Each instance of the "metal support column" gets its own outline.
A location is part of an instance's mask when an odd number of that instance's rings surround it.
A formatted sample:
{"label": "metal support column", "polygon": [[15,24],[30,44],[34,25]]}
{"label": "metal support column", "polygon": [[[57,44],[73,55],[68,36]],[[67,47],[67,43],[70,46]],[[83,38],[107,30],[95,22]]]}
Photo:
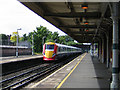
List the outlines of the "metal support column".
{"label": "metal support column", "polygon": [[113,10],[112,14],[113,24],[113,56],[112,71],[112,78],[111,89],[114,90],[118,89],[119,87],[118,83],[119,81],[119,77],[118,62],[118,49],[119,35],[119,31],[118,26],[119,28],[118,21],[118,3],[117,2],[113,2],[112,4],[113,6],[112,10]]}
{"label": "metal support column", "polygon": [[93,53],[95,54],[96,48],[96,43],[94,43],[93,46],[93,51],[94,49]]}
{"label": "metal support column", "polygon": [[17,31],[17,40],[16,47],[17,45],[16,50],[16,57],[18,57],[18,29]]}
{"label": "metal support column", "polygon": [[99,43],[100,41],[99,46],[99,59],[101,62],[101,42],[102,44],[101,40],[100,38],[100,40]]}
{"label": "metal support column", "polygon": [[19,36],[18,38],[19,34],[18,36],[18,30],[21,30],[21,28],[19,29],[17,29],[17,37],[16,48],[16,57],[18,57],[18,48],[19,44],[18,46]]}
{"label": "metal support column", "polygon": [[91,56],[94,56],[93,51],[94,53],[94,44],[92,42],[91,47]]}
{"label": "metal support column", "polygon": [[34,34],[32,34],[32,57],[34,54]]}
{"label": "metal support column", "polygon": [[99,51],[100,47],[99,49],[100,45],[99,46],[100,42],[99,40],[98,45],[98,55],[97,53],[99,59],[100,53]]}

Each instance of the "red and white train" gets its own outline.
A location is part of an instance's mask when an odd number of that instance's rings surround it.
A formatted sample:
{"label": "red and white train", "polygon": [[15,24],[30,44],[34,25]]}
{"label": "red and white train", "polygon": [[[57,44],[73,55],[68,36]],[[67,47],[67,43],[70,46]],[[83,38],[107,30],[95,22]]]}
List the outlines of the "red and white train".
{"label": "red and white train", "polygon": [[56,43],[50,42],[46,43],[43,45],[43,60],[45,61],[49,61],[56,60],[64,56],[69,56],[71,54],[81,53],[81,48],[79,48],[71,46],[64,45]]}

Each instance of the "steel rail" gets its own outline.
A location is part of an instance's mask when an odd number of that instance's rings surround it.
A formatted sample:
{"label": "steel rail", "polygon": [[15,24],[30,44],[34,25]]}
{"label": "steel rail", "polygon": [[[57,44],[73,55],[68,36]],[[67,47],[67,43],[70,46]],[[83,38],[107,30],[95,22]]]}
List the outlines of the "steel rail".
{"label": "steel rail", "polygon": [[[45,66],[41,64],[41,65],[38,65],[38,66],[30,68],[32,69],[24,73],[21,73],[17,75],[10,78],[5,79],[4,80],[0,81],[0,86],[2,86],[2,85],[6,85],[6,83],[9,84],[10,82],[8,82],[15,79],[19,79],[19,78],[28,74],[30,75],[31,73],[35,73],[37,70],[43,69],[43,68],[46,68],[50,66],[49,64],[48,65],[46,65]],[[42,65],[42,66],[41,65]],[[4,86],[3,87],[4,87]]]}
{"label": "steel rail", "polygon": [[[43,67],[39,67],[34,69],[33,69],[24,73],[20,74],[16,76],[10,77],[12,78],[5,79],[1,81],[0,80],[0,84],[11,80],[24,75],[32,72],[41,68]],[[44,67],[50,66],[48,65]],[[34,67],[33,66],[33,68],[34,68]]]}
{"label": "steel rail", "polygon": [[[21,87],[26,84],[32,81],[32,80],[35,80],[37,78],[41,76],[44,75],[49,72],[55,69],[60,66],[60,64],[57,64],[51,67],[46,68],[45,70],[42,71],[41,72],[34,74],[22,80],[19,81],[10,85],[4,88],[2,90],[11,89],[11,88],[13,89],[17,89],[18,88]],[[12,88],[14,86],[18,84],[21,84],[14,88]],[[27,79],[28,81],[26,81]],[[26,82],[24,82],[25,80]],[[31,78],[33,78],[31,79]],[[39,75],[39,76],[38,76]],[[23,83],[24,82],[24,83]]]}

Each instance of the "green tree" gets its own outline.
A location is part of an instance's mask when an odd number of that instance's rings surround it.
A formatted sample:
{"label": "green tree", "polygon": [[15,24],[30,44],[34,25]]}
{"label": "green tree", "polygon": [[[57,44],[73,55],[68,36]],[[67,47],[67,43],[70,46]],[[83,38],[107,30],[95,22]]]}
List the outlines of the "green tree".
{"label": "green tree", "polygon": [[53,33],[46,28],[46,27],[41,26],[36,28],[38,30],[35,31],[34,29],[34,31],[29,33],[28,36],[24,35],[23,37],[27,37],[27,38],[31,43],[32,45],[32,35],[34,35],[34,51],[37,52],[42,52],[43,42],[43,41],[46,42],[50,42],[50,41],[62,44],[71,45],[71,44],[75,44],[74,40],[69,36],[67,35],[63,36],[59,36],[58,32],[55,32]]}
{"label": "green tree", "polygon": [[54,32],[51,37],[51,39],[55,42],[60,42],[58,41],[59,37],[58,34],[59,36],[58,32]]}
{"label": "green tree", "polygon": [[59,42],[57,43],[64,44],[65,44],[65,36],[59,36]]}
{"label": "green tree", "polygon": [[28,42],[29,40],[32,45],[32,36],[34,32],[30,32],[28,35]]}
{"label": "green tree", "polygon": [[35,39],[34,40],[35,44],[34,45],[35,47],[34,48],[36,52],[42,52],[43,41],[43,37],[47,37],[49,34],[49,32],[47,28],[42,26],[38,27],[37,26],[37,31],[34,31],[34,37]]}
{"label": "green tree", "polygon": [[23,37],[20,38],[20,41],[24,41],[28,40],[28,36],[25,34],[24,33]]}
{"label": "green tree", "polygon": [[51,42],[49,41],[53,42],[52,38],[52,34],[53,35],[51,31],[48,31],[48,34],[45,39],[45,42]]}
{"label": "green tree", "polygon": [[17,41],[17,32],[13,32],[11,37],[10,38],[11,42],[15,43],[13,44],[15,45]]}
{"label": "green tree", "polygon": [[[11,37],[10,38],[11,42],[15,43],[13,44],[16,45],[17,39],[17,32],[13,32]],[[18,34],[18,43],[20,40],[20,38]]]}
{"label": "green tree", "polygon": [[52,32],[48,31],[49,30],[45,27],[41,26],[36,28],[37,30],[38,31],[33,30],[35,31],[30,33],[29,32],[28,39],[31,43],[32,45],[32,35],[34,35],[34,51],[37,52],[42,52],[43,42],[43,37],[47,38],[44,40],[50,39],[48,38],[52,38],[50,37],[51,33]]}
{"label": "green tree", "polygon": [[7,35],[3,34],[0,34],[0,45],[7,45],[8,41],[8,39]]}
{"label": "green tree", "polygon": [[66,35],[64,36],[59,36],[59,43],[67,45],[70,45],[75,44],[74,39],[73,40],[70,36]]}
{"label": "green tree", "polygon": [[48,36],[46,38],[46,42],[51,42],[49,41],[58,43],[59,42],[59,38],[58,34],[59,36],[58,32],[55,32],[53,33],[49,31]]}

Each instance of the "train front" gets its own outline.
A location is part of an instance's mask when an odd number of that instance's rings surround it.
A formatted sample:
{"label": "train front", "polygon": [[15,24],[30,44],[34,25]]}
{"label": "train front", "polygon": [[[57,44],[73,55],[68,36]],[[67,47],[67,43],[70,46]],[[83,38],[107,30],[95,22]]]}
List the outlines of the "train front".
{"label": "train front", "polygon": [[48,61],[56,60],[55,59],[57,51],[57,47],[55,43],[49,42],[50,43],[45,43],[43,47],[43,60]]}

